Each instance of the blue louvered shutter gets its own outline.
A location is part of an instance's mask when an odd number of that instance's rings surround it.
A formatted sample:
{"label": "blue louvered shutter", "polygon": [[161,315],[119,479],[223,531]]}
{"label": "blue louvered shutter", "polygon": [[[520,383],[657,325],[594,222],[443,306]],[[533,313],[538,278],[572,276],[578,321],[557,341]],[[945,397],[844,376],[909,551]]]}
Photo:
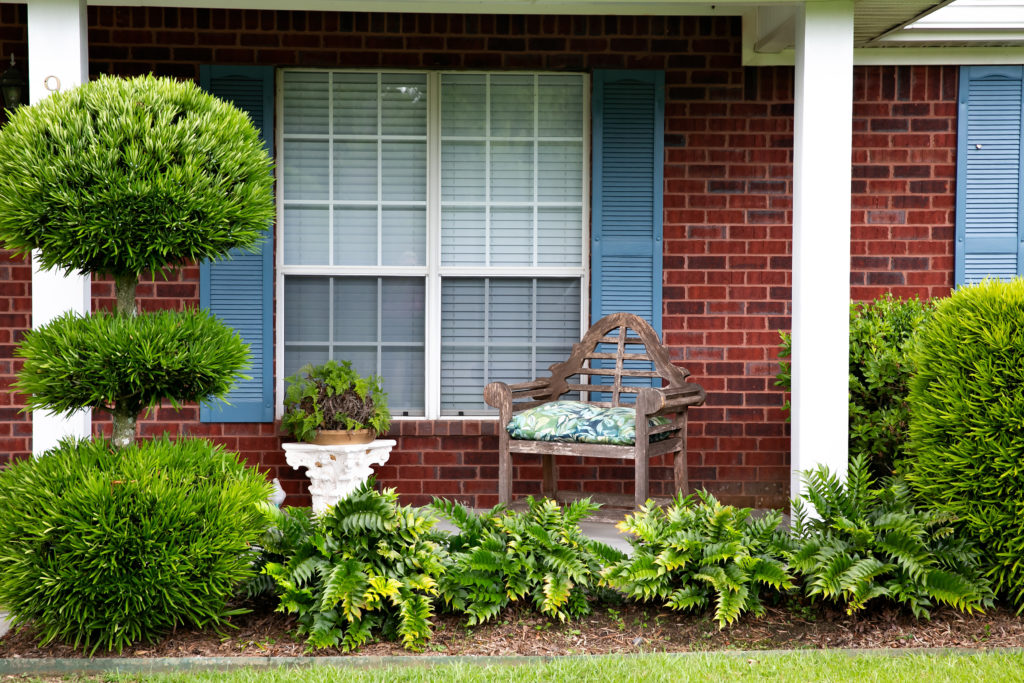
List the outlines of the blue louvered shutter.
{"label": "blue louvered shutter", "polygon": [[1024,109],[1024,66],[967,66],[961,68],[958,127],[958,173],[957,177],[955,278],[957,285],[976,283],[987,277],[1005,280],[1022,274],[1024,263],[1024,211],[1022,207],[1022,113]]}
{"label": "blue louvered shutter", "polygon": [[593,122],[592,291],[592,321],[613,312],[631,312],[648,320],[657,331],[661,332],[663,151],[664,129],[664,74],[659,71],[594,71]]}
{"label": "blue louvered shutter", "polygon": [[[257,254],[233,250],[228,259],[202,263],[200,267],[200,307],[209,309],[215,316],[238,332],[250,348],[250,366],[246,372],[252,379],[239,381],[227,396],[227,403],[221,402],[201,408],[201,422],[269,422],[274,420],[273,370],[273,250],[272,225],[268,229]],[[234,104],[249,114],[255,125],[261,132],[267,149],[272,153],[274,72],[272,67],[247,67],[203,66],[200,72],[200,84],[207,91]]]}
{"label": "blue louvered shutter", "polygon": [[[593,133],[592,268],[592,322],[614,312],[630,312],[645,318],[661,335],[662,291],[662,220],[664,153],[664,73],[659,71],[599,71],[594,72],[594,90],[592,103]],[[627,361],[626,368],[650,370],[650,363]],[[650,380],[629,378],[627,384],[650,385]],[[608,396],[600,395],[595,400],[608,400]]]}

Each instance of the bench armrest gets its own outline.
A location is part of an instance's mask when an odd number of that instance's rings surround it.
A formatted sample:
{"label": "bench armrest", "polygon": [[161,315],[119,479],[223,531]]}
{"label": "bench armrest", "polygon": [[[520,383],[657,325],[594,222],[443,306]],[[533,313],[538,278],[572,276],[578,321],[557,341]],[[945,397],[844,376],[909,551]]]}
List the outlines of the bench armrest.
{"label": "bench armrest", "polygon": [[501,382],[492,382],[485,386],[484,393],[484,399],[487,404],[500,410],[504,417],[506,406],[510,415],[512,403],[515,399],[528,398],[545,398],[550,392],[551,379],[540,379],[527,382],[508,384]]}
{"label": "bench armrest", "polygon": [[705,398],[705,392],[702,387],[694,383],[687,382],[679,386],[656,388],[644,388],[639,391],[637,399],[637,412],[641,415],[650,416],[659,414],[677,412],[689,406],[703,405]]}

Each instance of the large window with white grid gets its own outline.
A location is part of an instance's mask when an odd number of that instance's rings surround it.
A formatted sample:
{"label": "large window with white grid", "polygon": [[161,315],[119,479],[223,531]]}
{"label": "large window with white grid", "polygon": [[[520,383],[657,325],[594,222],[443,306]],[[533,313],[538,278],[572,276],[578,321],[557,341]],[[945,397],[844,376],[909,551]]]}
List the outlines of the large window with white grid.
{"label": "large window with white grid", "polygon": [[280,72],[278,151],[279,207],[277,349],[279,383],[306,363],[349,359],[361,373],[382,375],[394,416],[436,417],[486,414],[481,391],[490,380],[520,381],[544,375],[549,365],[565,358],[582,331],[586,286],[588,109],[586,76],[580,74],[392,72],[285,70]]}

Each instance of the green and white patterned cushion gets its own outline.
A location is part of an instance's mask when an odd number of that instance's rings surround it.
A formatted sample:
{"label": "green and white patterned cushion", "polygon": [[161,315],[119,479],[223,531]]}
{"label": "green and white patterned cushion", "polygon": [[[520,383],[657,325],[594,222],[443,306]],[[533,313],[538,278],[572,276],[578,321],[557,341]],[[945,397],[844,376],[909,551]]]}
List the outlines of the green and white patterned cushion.
{"label": "green and white patterned cushion", "polygon": [[[627,407],[601,408],[577,401],[555,401],[538,406],[516,414],[506,427],[511,439],[562,442],[576,442],[617,445],[634,445],[636,436],[635,421],[635,409]],[[664,417],[653,417],[648,419],[648,425],[653,426],[666,424],[670,421]],[[652,441],[668,438],[670,433],[665,433],[652,436]]]}

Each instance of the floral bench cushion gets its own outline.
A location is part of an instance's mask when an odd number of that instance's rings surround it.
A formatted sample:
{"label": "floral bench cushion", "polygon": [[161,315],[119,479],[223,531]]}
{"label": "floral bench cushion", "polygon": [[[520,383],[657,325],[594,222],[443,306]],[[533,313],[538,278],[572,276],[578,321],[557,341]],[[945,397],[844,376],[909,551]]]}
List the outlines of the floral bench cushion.
{"label": "floral bench cushion", "polygon": [[[555,401],[526,410],[515,415],[506,427],[511,439],[562,442],[578,442],[615,445],[635,445],[635,409],[627,407],[602,408],[578,401]],[[652,417],[648,421],[649,426],[666,425],[670,421],[664,417]],[[651,436],[652,441],[669,438],[670,432]]]}

